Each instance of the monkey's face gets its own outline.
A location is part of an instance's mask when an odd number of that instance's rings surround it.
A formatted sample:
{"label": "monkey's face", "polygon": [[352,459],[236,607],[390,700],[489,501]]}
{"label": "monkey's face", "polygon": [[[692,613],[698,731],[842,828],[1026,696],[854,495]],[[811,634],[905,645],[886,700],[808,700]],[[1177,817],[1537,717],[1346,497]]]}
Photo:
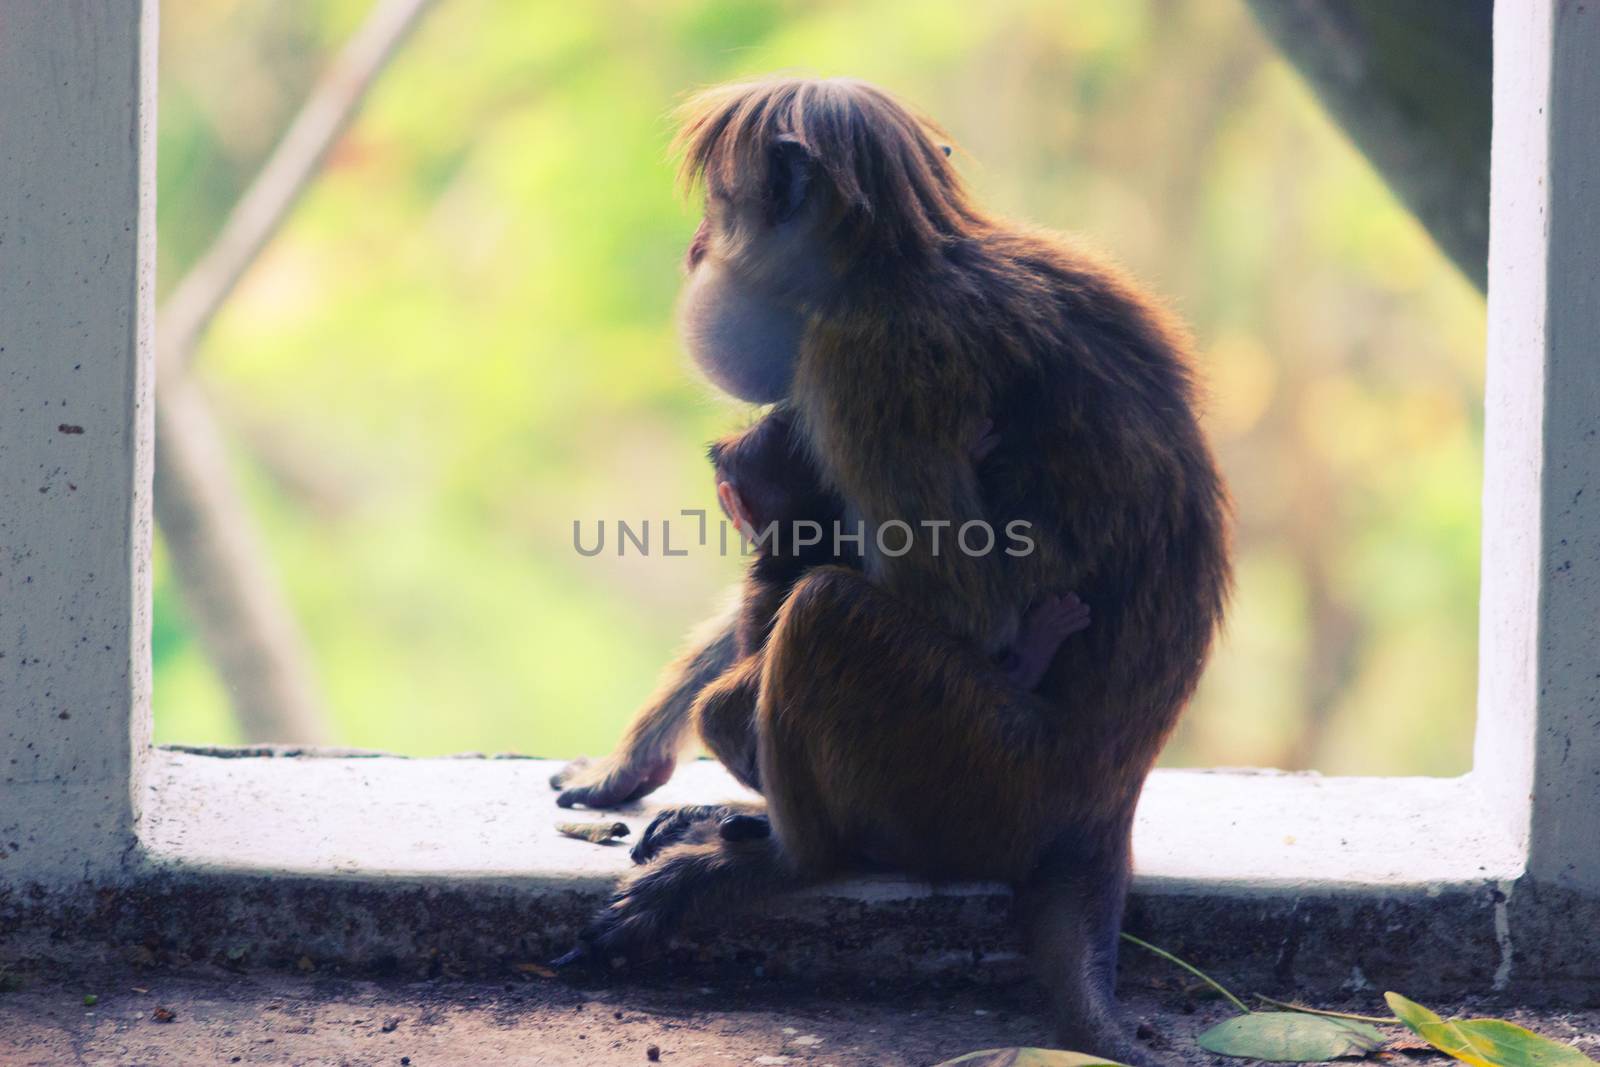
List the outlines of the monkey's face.
{"label": "monkey's face", "polygon": [[803,446],[794,413],[782,405],[741,432],[729,435],[712,444],[707,451],[716,475],[718,498],[724,513],[747,539],[753,540],[772,523],[787,524],[802,520],[821,522],[839,511],[839,505],[829,496]]}
{"label": "monkey's face", "polygon": [[706,90],[685,106],[677,144],[684,152],[683,176],[707,189],[705,217],[687,253],[688,278],[680,305],[681,334],[696,362],[715,386],[742,399],[765,404],[787,396],[808,323],[846,307],[860,290],[847,276],[874,277],[880,264],[894,263],[899,276],[936,262],[955,243],[991,225],[971,201],[950,162],[946,136],[880,89],[848,79],[776,78]]}
{"label": "monkey's face", "polygon": [[773,403],[788,396],[808,309],[824,295],[832,277],[817,234],[819,209],[810,193],[810,160],[799,146],[780,142],[771,149],[766,172],[707,195],[703,218],[686,255],[687,277],[677,310],[681,338],[700,369],[717,388],[739,399],[755,403]]}

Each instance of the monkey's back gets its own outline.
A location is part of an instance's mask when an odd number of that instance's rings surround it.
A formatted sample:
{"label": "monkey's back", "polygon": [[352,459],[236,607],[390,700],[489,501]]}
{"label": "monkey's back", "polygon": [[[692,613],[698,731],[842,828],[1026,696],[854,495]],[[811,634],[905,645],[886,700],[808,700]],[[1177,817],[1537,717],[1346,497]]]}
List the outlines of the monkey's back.
{"label": "monkey's back", "polygon": [[[886,432],[962,418],[964,405],[984,405],[1001,443],[977,467],[984,507],[995,531],[1023,519],[1036,546],[1028,555],[1005,558],[999,594],[1020,608],[1044,591],[1076,591],[1094,611],[1091,627],[1064,642],[1036,693],[1003,713],[1043,719],[1039,733],[1020,725],[1018,736],[1039,750],[1012,773],[1012,803],[1042,803],[1066,822],[1128,807],[1121,801],[1138,790],[1198,681],[1230,588],[1228,502],[1220,474],[1198,423],[1189,338],[1169,313],[1120,271],[1053,234],[998,226],[952,245],[939,263],[868,286],[858,300],[861,326],[848,313],[834,320],[830,349],[852,354],[864,379],[909,382],[902,395],[881,394]],[[946,516],[902,515],[910,523]]]}
{"label": "monkey's back", "polygon": [[1229,502],[1217,465],[1199,425],[1190,338],[1163,306],[1116,268],[1053,234],[1009,230],[994,233],[952,264],[976,277],[974,287],[991,295],[974,317],[993,345],[1013,355],[1000,365],[1010,373],[994,386],[1001,443],[981,474],[997,522],[1024,517],[1037,529],[1038,552],[1018,560],[1022,583],[1029,588],[1073,589],[1091,606],[1094,623],[1064,643],[1038,691],[1061,714],[1062,742],[1078,766],[1125,790],[1138,788],[1199,680],[1230,589]]}

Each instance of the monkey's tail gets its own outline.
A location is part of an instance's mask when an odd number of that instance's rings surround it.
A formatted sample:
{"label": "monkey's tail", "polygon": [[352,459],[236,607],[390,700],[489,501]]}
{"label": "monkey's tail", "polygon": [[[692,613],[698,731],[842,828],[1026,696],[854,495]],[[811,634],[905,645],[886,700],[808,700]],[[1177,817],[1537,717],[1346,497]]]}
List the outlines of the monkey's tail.
{"label": "monkey's tail", "polygon": [[1061,1047],[1141,1067],[1161,1062],[1134,1043],[1120,1021],[1114,994],[1119,932],[1129,873],[1125,849],[1111,849],[1112,856],[1085,856],[1081,850],[1059,850],[1046,856],[1028,879],[1016,887],[1016,909],[1025,947],[1047,995]]}

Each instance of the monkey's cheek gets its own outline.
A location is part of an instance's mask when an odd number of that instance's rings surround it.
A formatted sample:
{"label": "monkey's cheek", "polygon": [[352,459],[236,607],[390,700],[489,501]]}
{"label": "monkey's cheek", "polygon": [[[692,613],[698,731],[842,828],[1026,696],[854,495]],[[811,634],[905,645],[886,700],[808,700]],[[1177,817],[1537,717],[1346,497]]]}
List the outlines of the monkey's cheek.
{"label": "monkey's cheek", "polygon": [[706,264],[692,273],[681,295],[678,312],[679,337],[703,375],[720,391],[747,402],[763,404],[776,402],[789,395],[803,325],[798,314],[771,302],[715,264]]}
{"label": "monkey's cheek", "polygon": [[757,367],[735,374],[728,373],[722,368],[702,367],[712,384],[721,391],[737,399],[756,404],[777,403],[789,394],[790,382],[788,378],[761,372],[766,368]]}
{"label": "monkey's cheek", "polygon": [[744,324],[724,321],[718,329],[708,330],[701,328],[684,331],[683,340],[701,374],[719,391],[736,399],[756,404],[768,404],[780,401],[789,395],[792,383],[793,358],[792,349],[785,353],[769,334],[742,328]]}

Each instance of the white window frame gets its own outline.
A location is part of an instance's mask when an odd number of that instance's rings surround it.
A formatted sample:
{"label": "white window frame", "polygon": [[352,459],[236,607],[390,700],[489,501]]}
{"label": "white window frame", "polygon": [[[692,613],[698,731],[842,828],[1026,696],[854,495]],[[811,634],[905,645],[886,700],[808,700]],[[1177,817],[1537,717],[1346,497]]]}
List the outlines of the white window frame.
{"label": "white window frame", "polygon": [[[623,866],[621,855],[556,838],[543,761],[225,758],[151,746],[150,629],[156,2],[0,0],[0,949],[42,945],[63,913],[86,916],[83,937],[247,937],[267,955],[309,945],[352,963],[434,951],[444,923],[460,956],[541,949],[564,938]],[[1223,967],[1309,981],[1392,976],[1499,987],[1595,977],[1600,919],[1600,178],[1600,4],[1523,0],[1497,4],[1478,719],[1473,771],[1452,780],[1157,771],[1140,809],[1132,922]],[[913,969],[967,968],[975,955],[1004,956],[991,886],[927,889],[885,879],[836,885],[786,905],[783,921],[752,933],[849,966],[878,951]],[[932,915],[958,918],[966,932],[915,941],[877,936],[840,948],[837,923],[871,921],[880,930],[925,931]],[[159,900],[179,889],[211,905],[176,916],[90,906],[91,899]],[[667,803],[733,789],[714,766],[689,766],[660,798]],[[506,906],[527,928],[507,947]],[[348,921],[330,932],[325,909],[342,909]]]}

